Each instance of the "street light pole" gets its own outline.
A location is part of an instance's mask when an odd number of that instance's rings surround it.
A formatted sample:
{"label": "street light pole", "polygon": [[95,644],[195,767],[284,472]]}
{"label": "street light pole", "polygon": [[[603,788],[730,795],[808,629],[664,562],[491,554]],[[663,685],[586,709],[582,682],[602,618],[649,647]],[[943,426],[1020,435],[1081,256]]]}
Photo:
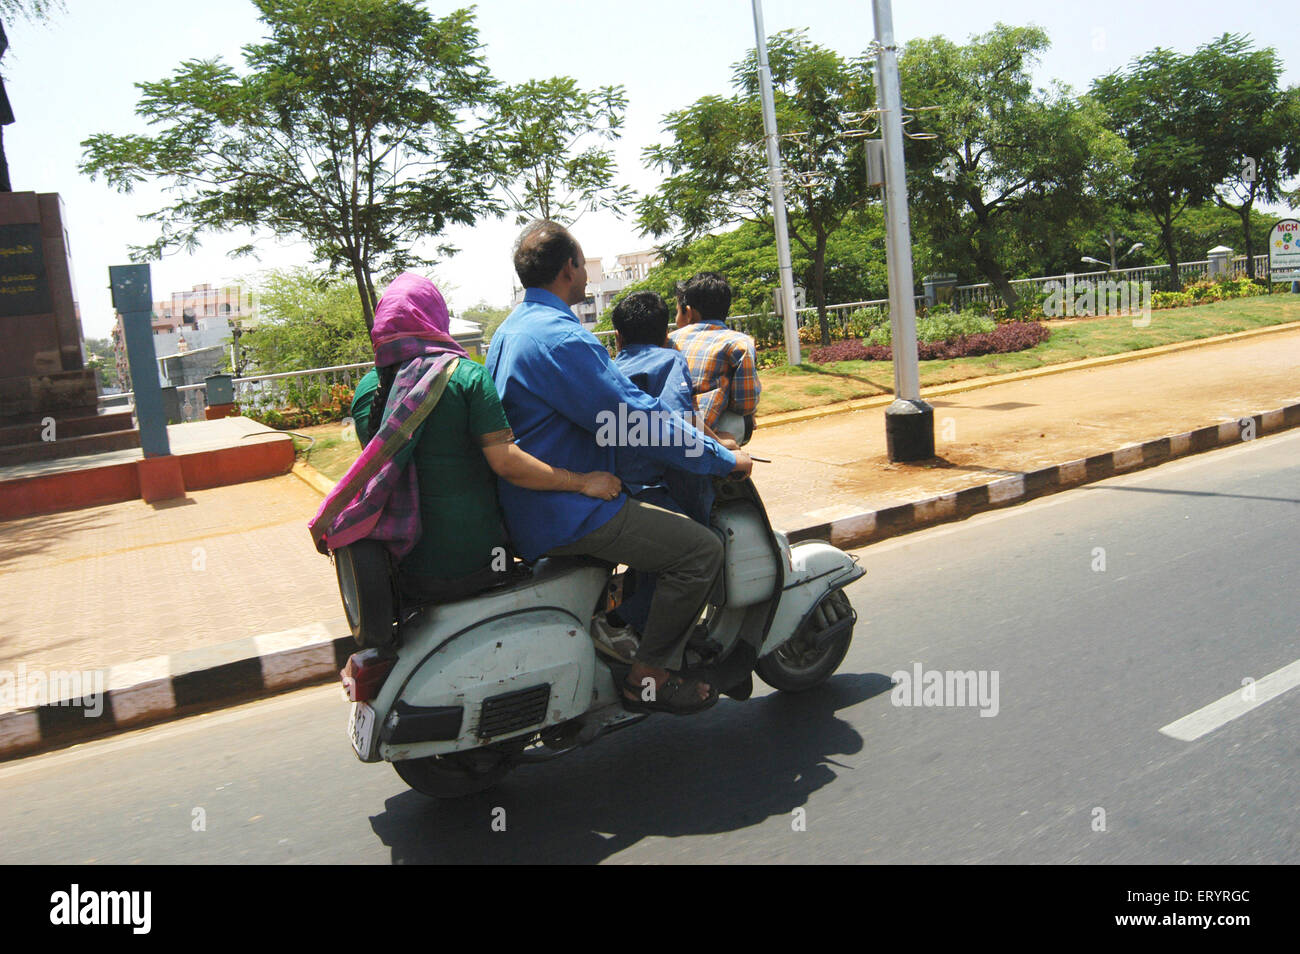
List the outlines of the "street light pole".
{"label": "street light pole", "polygon": [[891,461],[908,462],[934,457],[933,409],[920,398],[910,231],[903,149],[902,105],[890,0],[872,0],[876,43],[876,78],[884,154],[884,202],[895,399],[886,411],[887,450]]}
{"label": "street light pole", "polygon": [[767,47],[760,0],[752,0],[757,50],[759,85],[764,125],[770,189],[774,215],[774,223],[778,257],[781,308],[788,363],[795,366],[801,362],[801,352],[794,298],[792,265],[790,252],[783,186],[783,176],[779,151],[772,85],[767,53]]}

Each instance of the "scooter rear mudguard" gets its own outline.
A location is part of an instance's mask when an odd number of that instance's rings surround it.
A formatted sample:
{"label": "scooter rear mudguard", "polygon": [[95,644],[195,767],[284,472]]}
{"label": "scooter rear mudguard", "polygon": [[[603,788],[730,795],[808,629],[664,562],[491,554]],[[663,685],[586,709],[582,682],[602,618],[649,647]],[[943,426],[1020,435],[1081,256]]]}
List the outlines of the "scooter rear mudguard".
{"label": "scooter rear mudguard", "polygon": [[431,608],[405,628],[397,662],[373,704],[380,725],[378,757],[394,762],[482,747],[572,719],[589,710],[595,697],[597,670],[609,680],[606,668],[597,666],[587,625],[608,577],[606,568],[541,562],[531,582],[496,595]]}

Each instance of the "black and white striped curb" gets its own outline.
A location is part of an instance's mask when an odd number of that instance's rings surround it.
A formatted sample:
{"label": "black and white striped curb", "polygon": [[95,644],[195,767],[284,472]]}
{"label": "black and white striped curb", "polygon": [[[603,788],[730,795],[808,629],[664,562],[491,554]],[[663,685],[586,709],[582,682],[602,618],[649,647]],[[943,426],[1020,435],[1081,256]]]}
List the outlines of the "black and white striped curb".
{"label": "black and white striped curb", "polygon": [[[357,647],[342,617],[326,622],[106,668],[102,673],[103,697],[64,698],[0,713],[0,760],[28,754],[334,680]],[[1283,408],[1121,448],[1115,451],[1017,474],[952,493],[843,518],[788,533],[791,542],[818,538],[847,549],[1041,496],[1300,425],[1300,403]],[[1,673],[19,693],[23,688],[11,673]]]}
{"label": "black and white striped curb", "polygon": [[1190,455],[1251,440],[1256,437],[1300,426],[1300,403],[1170,436],[1125,446],[1113,451],[1021,473],[1017,473],[980,485],[921,500],[853,515],[788,533],[789,541],[825,540],[840,548],[856,547],[937,524],[963,519],[976,513],[1007,506]]}
{"label": "black and white striped curb", "polygon": [[[92,682],[103,694],[57,699],[0,714],[0,759],[36,752],[295,689],[338,679],[338,672],[357,649],[344,618],[334,620],[101,669],[77,674],[79,686]],[[55,685],[65,673],[8,673],[13,687],[21,698],[27,676],[37,684],[53,675]]]}

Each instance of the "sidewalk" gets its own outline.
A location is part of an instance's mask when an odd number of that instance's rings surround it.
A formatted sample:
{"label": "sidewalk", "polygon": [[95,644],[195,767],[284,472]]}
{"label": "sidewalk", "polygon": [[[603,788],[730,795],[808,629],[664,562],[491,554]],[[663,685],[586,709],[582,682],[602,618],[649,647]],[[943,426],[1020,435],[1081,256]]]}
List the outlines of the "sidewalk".
{"label": "sidewalk", "polygon": [[[124,690],[112,703],[106,731],[328,678],[350,646],[345,624],[332,566],[310,546],[306,525],[322,495],[296,474],[190,493],[184,500],[155,505],[134,501],[0,523],[0,672],[110,668],[109,687]],[[894,465],[885,457],[884,406],[758,429],[748,449],[774,462],[755,465],[755,479],[777,528],[822,536],[846,546],[863,543],[878,522],[869,513],[912,502],[977,487],[983,506],[948,508],[951,517],[1019,498],[984,487],[1004,478],[1073,461],[1070,484],[1107,475],[1108,469],[1079,459],[1292,405],[1295,410],[1260,420],[1260,433],[1300,423],[1300,329],[1097,368],[1070,371],[933,396],[938,464]],[[50,708],[0,715],[0,758],[67,738],[49,727],[73,721]],[[1131,467],[1192,451],[1238,436],[1235,422],[1192,438],[1153,446],[1164,453],[1120,453]],[[889,514],[890,533],[909,529]],[[87,720],[77,719],[75,734],[87,735]]]}
{"label": "sidewalk", "polygon": [[775,527],[788,531],[989,482],[998,478],[1114,450],[1130,445],[1300,402],[1300,331],[1289,331],[1085,370],[1078,370],[962,391],[941,397],[922,396],[934,406],[936,452],[942,463],[927,466],[891,464],[886,455],[884,408],[891,400],[885,397],[877,408],[857,410],[789,425],[758,428],[747,449],[774,462],[755,464],[754,476]]}

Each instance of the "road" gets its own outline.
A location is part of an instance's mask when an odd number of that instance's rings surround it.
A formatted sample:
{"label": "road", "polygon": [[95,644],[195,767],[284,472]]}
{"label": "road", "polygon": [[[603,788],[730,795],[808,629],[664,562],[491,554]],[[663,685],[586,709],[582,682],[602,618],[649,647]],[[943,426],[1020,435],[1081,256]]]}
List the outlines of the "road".
{"label": "road", "polygon": [[[761,690],[746,704],[725,700],[703,717],[652,719],[570,757],[516,771],[494,791],[457,803],[438,803],[408,790],[388,766],[357,763],[344,739],[346,708],[336,687],[313,689],[0,766],[0,861],[7,863],[825,862],[1300,863],[1300,693],[1300,592],[1295,585],[1300,534],[1300,432],[1293,431],[884,543],[860,551],[869,574],[849,590],[861,617],[847,662],[824,689],[796,698]],[[914,667],[997,674],[997,706],[896,706],[890,676]],[[1259,680],[1257,702],[1241,702],[1244,679]]]}

